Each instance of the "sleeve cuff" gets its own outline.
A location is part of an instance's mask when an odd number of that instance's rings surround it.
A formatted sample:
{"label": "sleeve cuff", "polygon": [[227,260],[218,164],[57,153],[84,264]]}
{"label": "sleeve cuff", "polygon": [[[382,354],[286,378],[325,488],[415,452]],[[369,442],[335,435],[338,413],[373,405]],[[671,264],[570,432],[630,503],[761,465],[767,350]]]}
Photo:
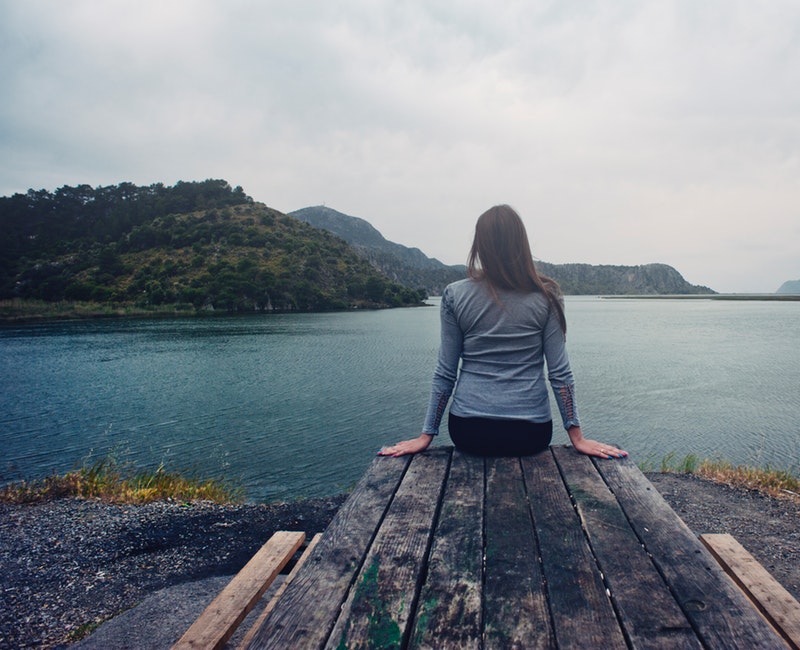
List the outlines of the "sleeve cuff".
{"label": "sleeve cuff", "polygon": [[575,398],[575,388],[573,383],[553,386],[556,402],[558,406],[563,424],[565,429],[580,425]]}

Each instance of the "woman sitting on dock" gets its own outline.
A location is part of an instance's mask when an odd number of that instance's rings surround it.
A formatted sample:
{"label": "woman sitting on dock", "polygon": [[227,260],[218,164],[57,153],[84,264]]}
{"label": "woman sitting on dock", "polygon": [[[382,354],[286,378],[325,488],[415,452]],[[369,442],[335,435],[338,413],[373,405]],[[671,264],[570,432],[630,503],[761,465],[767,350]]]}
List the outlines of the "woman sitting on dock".
{"label": "woman sitting on dock", "polygon": [[541,452],[550,445],[553,427],[544,366],[558,405],[563,424],[575,449],[581,453],[610,459],[626,457],[628,453],[614,446],[583,437],[575,402],[574,382],[565,345],[566,325],[562,297],[558,283],[536,272],[524,224],[517,213],[506,204],[489,209],[478,219],[468,262],[468,278],[448,285],[444,290],[441,302],[441,343],[426,419],[420,436],[382,449],[380,455],[399,456],[421,452],[427,448],[438,431],[444,412],[452,394],[448,420],[449,434],[456,448],[465,452],[486,456],[523,456]]}

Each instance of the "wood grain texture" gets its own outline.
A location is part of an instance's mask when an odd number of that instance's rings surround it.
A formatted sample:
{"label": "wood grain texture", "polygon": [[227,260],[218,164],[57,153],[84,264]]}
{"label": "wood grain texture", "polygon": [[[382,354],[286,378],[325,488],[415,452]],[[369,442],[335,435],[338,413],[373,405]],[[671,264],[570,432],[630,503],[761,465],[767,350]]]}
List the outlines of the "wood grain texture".
{"label": "wood grain texture", "polygon": [[449,450],[435,449],[414,457],[365,560],[363,567],[334,627],[326,647],[354,650],[379,650],[402,647],[407,641],[410,623],[421,584],[420,580],[425,566],[438,511],[438,504],[446,478],[450,459]]}
{"label": "wood grain texture", "polygon": [[554,637],[547,605],[544,581],[538,559],[538,551],[527,500],[519,458],[488,458],[486,462],[486,500],[485,511],[486,545],[484,603],[485,622],[484,627],[486,648],[549,648],[554,646]]}
{"label": "wood grain texture", "polygon": [[537,455],[521,459],[547,587],[547,592],[556,640],[560,648],[628,648],[596,563],[551,452],[547,451]]}
{"label": "wood grain texture", "polygon": [[800,649],[800,603],[730,534],[704,534],[699,537],[725,571],[744,592],[752,602],[772,624],[791,648]]}
{"label": "wood grain texture", "polygon": [[203,612],[174,646],[172,650],[204,649],[208,650],[222,648],[276,577],[303,543],[306,534],[300,532],[279,531],[274,534],[239,572]]}
{"label": "wood grain texture", "polygon": [[[543,648],[786,648],[781,638],[630,460],[595,461],[566,448],[556,447],[534,457],[485,459],[464,455],[449,448],[435,448],[413,458],[376,458],[247,648]],[[749,581],[768,598],[776,592],[751,568]]]}
{"label": "wood grain texture", "polygon": [[674,596],[694,628],[705,647],[726,650],[730,648],[785,648],[785,643],[726,575],[700,541],[689,529],[635,465],[630,458],[608,463],[597,463],[598,470],[615,495],[632,527],[669,585]]}
{"label": "wood grain texture", "polygon": [[672,596],[667,585],[639,541],[611,491],[597,472],[589,457],[578,453],[571,447],[553,447],[553,453],[586,532],[595,558],[610,590],[611,598],[627,636],[634,647],[646,649],[675,648],[701,648],[700,643],[688,620]]}
{"label": "wood grain texture", "polygon": [[317,532],[311,540],[294,566],[280,586],[277,589],[270,600],[250,627],[245,635],[239,644],[239,648],[244,648],[251,642],[266,619],[275,607],[288,586],[300,570],[308,557],[312,552],[321,538],[322,534]]}
{"label": "wood grain texture", "polygon": [[421,590],[410,647],[433,650],[478,650],[481,646],[482,604],[484,478],[484,459],[454,451],[449,474],[428,563],[427,578]]}
{"label": "wood grain texture", "polygon": [[371,544],[410,462],[410,457],[394,458],[376,457],[351,495],[338,511],[304,566],[287,588],[279,604],[268,617],[248,647],[253,648],[276,648],[282,650],[289,648],[322,648],[326,642],[355,576],[361,567]]}

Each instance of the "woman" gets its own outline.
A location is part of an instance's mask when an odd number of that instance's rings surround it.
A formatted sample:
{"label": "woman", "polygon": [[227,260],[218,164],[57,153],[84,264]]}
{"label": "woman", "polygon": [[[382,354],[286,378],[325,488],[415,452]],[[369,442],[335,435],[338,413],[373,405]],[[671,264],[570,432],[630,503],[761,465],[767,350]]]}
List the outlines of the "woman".
{"label": "woman", "polygon": [[441,305],[441,343],[428,410],[421,435],[380,450],[379,455],[400,456],[424,451],[437,433],[448,401],[453,397],[448,420],[450,436],[456,448],[469,453],[487,456],[520,456],[538,453],[549,446],[552,435],[552,418],[544,371],[546,361],[547,373],[563,422],[574,448],[581,453],[610,459],[626,457],[628,453],[612,445],[583,438],[574,398],[574,383],[565,346],[566,325],[560,289],[554,281],[536,272],[524,225],[512,207],[504,205],[490,208],[478,220],[468,262],[468,278],[448,285],[443,293]]}

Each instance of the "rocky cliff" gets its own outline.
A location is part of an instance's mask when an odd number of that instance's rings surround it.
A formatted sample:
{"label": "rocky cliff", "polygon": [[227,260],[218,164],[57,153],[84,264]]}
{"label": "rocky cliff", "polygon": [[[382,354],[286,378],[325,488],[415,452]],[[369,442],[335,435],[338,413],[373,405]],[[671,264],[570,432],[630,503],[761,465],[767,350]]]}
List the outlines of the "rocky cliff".
{"label": "rocky cliff", "polygon": [[608,295],[711,294],[716,293],[707,287],[689,284],[678,271],[669,265],[656,263],[632,266],[576,264],[562,264],[558,265],[539,262],[536,267],[540,272],[557,280],[566,295],[589,295],[604,294]]}

